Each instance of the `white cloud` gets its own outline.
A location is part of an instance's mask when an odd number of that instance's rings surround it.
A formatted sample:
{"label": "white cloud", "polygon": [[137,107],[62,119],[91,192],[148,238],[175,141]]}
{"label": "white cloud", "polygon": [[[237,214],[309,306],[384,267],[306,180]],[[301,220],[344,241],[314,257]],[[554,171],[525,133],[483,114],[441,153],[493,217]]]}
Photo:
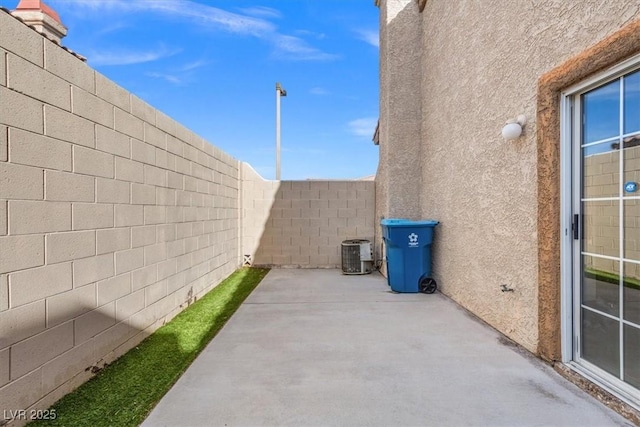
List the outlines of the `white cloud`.
{"label": "white cloud", "polygon": [[128,26],[122,23],[115,23],[104,27],[98,30],[94,31],[93,35],[99,36],[103,36],[107,35],[111,33],[117,32],[128,27]]}
{"label": "white cloud", "polygon": [[247,8],[239,9],[242,13],[252,16],[256,17],[273,18],[281,18],[282,14],[277,10],[273,8],[261,6],[257,6],[255,7],[251,7]]}
{"label": "white cloud", "polygon": [[354,31],[359,39],[377,48],[379,47],[379,35],[378,31],[374,30],[356,30]]}
{"label": "white cloud", "polygon": [[203,60],[199,60],[186,64],[179,68],[181,69],[179,70],[185,72],[194,70],[198,68],[200,68],[208,64],[210,62]]}
{"label": "white cloud", "polygon": [[319,40],[325,39],[326,38],[326,34],[324,33],[320,33],[314,32],[307,30],[296,30],[294,33],[301,36],[306,36],[315,38]]}
{"label": "white cloud", "polygon": [[209,64],[209,62],[204,60],[197,60],[180,66],[174,67],[167,72],[159,72],[155,71],[146,73],[147,76],[164,80],[173,84],[183,86],[194,81],[195,70]]}
{"label": "white cloud", "polygon": [[68,1],[58,0],[60,5],[64,5],[77,13],[88,10],[98,13],[112,12],[117,13],[148,13],[153,12],[164,15],[170,19],[176,19],[187,20],[190,25],[199,25],[206,30],[218,30],[241,35],[252,36],[270,43],[275,49],[274,56],[280,59],[311,61],[323,61],[337,59],[337,55],[327,53],[310,45],[301,38],[280,33],[275,25],[264,18],[275,18],[282,15],[275,9],[264,7],[254,7],[242,10],[245,14],[231,12],[212,6],[187,0],[78,0]]}
{"label": "white cloud", "polygon": [[183,84],[183,80],[179,77],[175,75],[161,73],[155,72],[150,72],[145,74],[146,75],[150,77],[161,79],[166,81],[177,85],[181,85]]}
{"label": "white cloud", "polygon": [[274,25],[263,19],[229,12],[219,8],[186,0],[75,0],[60,3],[70,5],[75,9],[84,8],[96,11],[121,12],[156,12],[168,15],[173,18],[187,18],[195,22],[233,33],[246,34],[257,36],[275,31]]}
{"label": "white cloud", "polygon": [[371,117],[366,117],[353,120],[348,123],[349,130],[353,134],[360,137],[373,137],[377,123],[377,118]]}
{"label": "white cloud", "polygon": [[314,87],[309,90],[310,95],[311,94],[321,96],[328,95],[331,93],[330,92],[324,88],[320,87]]}
{"label": "white cloud", "polygon": [[[260,37],[275,31],[275,26],[269,22],[263,19],[232,13],[215,7],[182,0],[159,0],[150,2],[154,5],[151,9],[160,12],[164,12],[176,16],[192,18],[207,26],[212,25],[226,31],[233,33],[251,35]],[[147,3],[138,1],[137,3]]]}
{"label": "white cloud", "polygon": [[276,48],[275,56],[282,59],[297,60],[328,61],[334,60],[339,58],[339,55],[330,54],[322,51],[311,46],[307,42],[300,38],[292,36],[279,34],[274,37],[274,41]]}
{"label": "white cloud", "polygon": [[108,51],[102,50],[98,52],[88,53],[87,55],[89,64],[96,66],[107,66],[128,65],[155,61],[164,58],[174,55],[181,51],[178,49],[171,50],[161,46],[155,50],[147,51],[138,51],[124,50]]}

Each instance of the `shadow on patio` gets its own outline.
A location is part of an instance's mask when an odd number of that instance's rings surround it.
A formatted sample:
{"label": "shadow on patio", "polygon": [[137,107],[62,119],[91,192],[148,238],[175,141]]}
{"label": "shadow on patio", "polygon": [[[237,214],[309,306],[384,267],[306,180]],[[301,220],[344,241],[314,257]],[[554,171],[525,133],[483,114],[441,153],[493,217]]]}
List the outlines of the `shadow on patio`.
{"label": "shadow on patio", "polygon": [[[88,340],[71,353],[85,352],[76,363],[68,364],[71,355],[65,355],[43,369],[43,383],[49,388],[55,380],[62,384],[68,377],[76,375],[72,382],[76,386],[98,372],[97,376],[60,400],[50,409],[42,412],[41,422],[36,425],[138,425],[202,350],[224,325],[268,270],[252,269],[242,269],[228,278],[201,299],[189,298],[190,307],[179,313],[176,317],[149,336],[149,332],[137,330],[131,320],[118,322],[104,310],[92,310],[91,323],[115,325],[129,329],[131,338],[117,350],[121,354],[131,348],[124,356],[110,363],[117,355],[95,362],[96,352],[101,355],[101,350],[93,348],[103,344],[104,334],[91,337],[87,332],[83,332]],[[90,322],[86,319],[79,317],[64,324],[75,330],[77,339],[81,339],[82,333]],[[5,411],[5,420],[15,417],[17,421],[33,419],[34,411]],[[63,386],[57,392],[58,397],[70,390]],[[112,336],[121,330],[117,328],[107,335]],[[148,338],[138,344],[143,337]]]}

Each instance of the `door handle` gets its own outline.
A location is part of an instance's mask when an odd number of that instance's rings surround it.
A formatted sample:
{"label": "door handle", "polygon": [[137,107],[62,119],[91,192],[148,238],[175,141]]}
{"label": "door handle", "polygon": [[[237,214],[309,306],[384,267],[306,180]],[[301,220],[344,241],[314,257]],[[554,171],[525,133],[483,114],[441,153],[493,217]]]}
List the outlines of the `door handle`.
{"label": "door handle", "polygon": [[580,238],[580,228],[579,224],[580,216],[579,214],[574,214],[573,219],[573,239],[575,240],[579,240]]}

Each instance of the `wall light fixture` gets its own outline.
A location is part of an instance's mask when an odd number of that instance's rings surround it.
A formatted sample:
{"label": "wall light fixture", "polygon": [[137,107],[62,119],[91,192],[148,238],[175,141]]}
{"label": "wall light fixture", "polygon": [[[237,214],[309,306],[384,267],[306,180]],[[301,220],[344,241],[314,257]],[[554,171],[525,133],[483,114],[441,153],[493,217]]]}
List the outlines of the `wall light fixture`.
{"label": "wall light fixture", "polygon": [[512,119],[508,121],[502,129],[502,135],[505,140],[514,140],[521,136],[522,129],[526,124],[527,120],[525,115],[519,115],[516,119]]}

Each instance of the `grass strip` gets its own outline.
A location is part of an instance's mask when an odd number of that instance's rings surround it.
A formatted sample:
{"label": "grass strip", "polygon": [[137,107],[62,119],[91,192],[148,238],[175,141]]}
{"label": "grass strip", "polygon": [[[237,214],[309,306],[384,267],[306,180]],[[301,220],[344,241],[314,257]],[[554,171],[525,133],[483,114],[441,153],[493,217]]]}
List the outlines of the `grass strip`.
{"label": "grass strip", "polygon": [[235,272],[216,287],[138,345],[102,370],[98,375],[58,401],[51,409],[55,409],[56,419],[36,421],[29,425],[36,426],[136,426],[140,424],[201,351],[212,339],[267,273],[268,269],[244,268]]}
{"label": "grass strip", "polygon": [[[612,284],[619,285],[620,281],[620,275],[610,272],[603,271],[595,269],[586,268],[584,273],[585,277]],[[640,290],[640,280],[629,277],[625,277],[623,280],[624,287],[632,288]]]}

